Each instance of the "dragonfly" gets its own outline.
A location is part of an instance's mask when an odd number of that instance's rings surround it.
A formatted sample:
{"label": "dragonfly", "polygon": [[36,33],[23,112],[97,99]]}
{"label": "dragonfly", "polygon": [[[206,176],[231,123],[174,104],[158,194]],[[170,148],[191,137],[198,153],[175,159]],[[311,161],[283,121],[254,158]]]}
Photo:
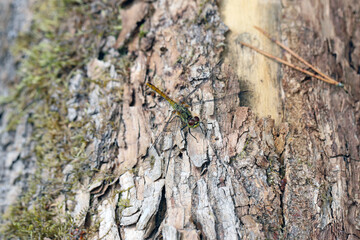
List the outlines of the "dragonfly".
{"label": "dragonfly", "polygon": [[[162,130],[158,135],[152,145],[158,156],[162,155],[157,148],[157,143],[160,138],[164,132],[169,130],[174,132],[174,127],[170,127],[169,124],[176,118],[180,119],[182,124],[180,131],[183,141],[186,141],[183,131],[187,126],[190,135],[198,142],[197,138],[190,131],[197,128],[200,128],[206,139],[209,130],[205,126],[198,116],[192,114],[189,109],[190,107],[187,103],[187,101],[191,95],[198,91],[204,84],[210,81],[214,84],[217,79],[214,72],[220,66],[224,59],[221,59],[212,69],[209,75],[207,77],[192,79],[199,83],[195,86],[193,90],[189,92],[185,98],[180,102],[175,101],[157,87],[147,80],[146,82],[146,86],[159,95],[168,102],[171,106],[173,110],[171,115]],[[234,103],[238,102],[240,105],[240,99],[242,102],[249,90],[244,90],[236,93],[229,94],[224,97],[217,98],[205,100],[200,100],[200,102],[193,102],[191,105],[193,106],[198,104],[202,104],[214,102],[222,102],[225,100],[234,100],[231,98],[235,97],[239,100],[237,102],[235,99]],[[170,161],[171,155],[173,149],[171,146],[168,157],[168,162]],[[210,122],[206,121],[207,126],[214,125]],[[168,163],[165,172],[166,177],[169,165]],[[226,81],[223,82],[227,85]],[[206,132],[203,132],[205,128]]]}
{"label": "dragonfly", "polygon": [[[183,126],[182,127],[180,133],[181,131],[181,135],[183,130],[187,127],[188,127],[188,131],[190,135],[196,139],[196,137],[191,133],[190,129],[193,129],[199,127],[203,133],[204,131],[201,126],[201,124],[204,126],[203,122],[201,122],[198,116],[193,116],[189,110],[190,105],[189,107],[186,103],[185,105],[186,99],[187,99],[195,92],[205,83],[213,77],[214,69],[218,67],[222,64],[223,60],[222,58],[215,66],[212,70],[209,77],[196,79],[199,81],[203,81],[201,83],[197,85],[194,90],[189,93],[183,101],[182,103],[178,103],[165,94],[165,93],[155,86],[148,81],[147,80],[146,85],[163,98],[171,105],[174,110],[172,114],[176,113],[178,115],[176,115],[167,122],[164,128],[165,129],[169,123],[173,121],[174,118],[178,117],[181,121]],[[185,139],[186,138],[182,135],[183,139]],[[154,144],[156,144],[157,140],[156,139]]]}
{"label": "dragonfly", "polygon": [[199,124],[203,124],[200,120],[198,116],[193,116],[189,109],[188,108],[190,107],[183,103],[178,103],[173,100],[158,88],[149,82],[147,82],[146,85],[162,97],[171,105],[174,110],[173,113],[174,113],[178,114],[174,116],[174,118],[170,119],[169,123],[176,117],[180,118],[181,121],[183,125],[181,129],[181,132],[188,126],[189,134],[196,139],[191,133],[190,129],[198,128],[199,126],[203,133],[203,130]]}
{"label": "dragonfly", "polygon": [[[170,116],[170,120],[165,124],[163,132],[168,128],[169,123],[173,121],[176,118],[180,118],[182,125],[180,132],[184,142],[185,138],[183,134],[183,130],[188,126],[188,131],[191,136],[196,140],[197,140],[195,136],[191,133],[191,129],[200,128],[203,134],[204,130],[201,125],[205,128],[205,126],[198,116],[193,116],[189,109],[190,107],[186,102],[189,97],[197,91],[198,91],[201,86],[206,83],[210,80],[214,80],[214,75],[215,77],[214,71],[222,64],[224,59],[220,59],[215,65],[212,69],[209,76],[202,78],[196,78],[197,83],[199,81],[201,82],[185,97],[181,103],[176,102],[167,95],[157,87],[148,81],[146,83],[147,86],[163,98],[170,104],[173,109],[172,115],[176,114],[174,117]],[[162,133],[161,132],[155,140],[153,145],[156,146],[156,144]],[[201,101],[201,103],[211,102],[217,100],[215,99]],[[248,92],[246,91],[242,91],[241,93]],[[159,153],[155,146],[155,148],[159,155]]]}
{"label": "dragonfly", "polygon": [[[199,117],[192,114],[188,108],[191,107],[185,103],[187,98],[200,88],[199,87],[209,79],[205,79],[202,83],[198,84],[196,88],[188,94],[186,98],[180,103],[173,100],[167,95],[162,91],[151,83],[146,81],[146,85],[151,89],[158,94],[163,98],[170,104],[173,109],[170,119],[165,125],[162,132],[158,135],[153,144],[153,146],[159,156],[160,154],[156,146],[158,140],[162,134],[168,126],[175,118],[180,118],[182,125],[180,132],[184,142],[186,137],[183,135],[183,130],[188,126],[188,131],[191,136],[197,141],[196,137],[191,133],[191,129],[200,128],[204,135],[204,131],[201,125],[205,128],[204,123],[200,121]],[[170,148],[169,157],[168,161],[170,161],[171,151],[172,153],[172,148]],[[165,174],[166,175],[168,170],[169,164],[167,164]],[[173,117],[171,116],[177,114]]]}

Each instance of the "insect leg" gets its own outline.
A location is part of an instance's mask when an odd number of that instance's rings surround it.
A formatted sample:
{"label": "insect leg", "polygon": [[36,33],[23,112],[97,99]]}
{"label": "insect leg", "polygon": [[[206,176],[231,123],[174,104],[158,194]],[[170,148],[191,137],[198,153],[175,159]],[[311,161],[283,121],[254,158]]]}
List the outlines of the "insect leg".
{"label": "insect leg", "polygon": [[198,142],[197,138],[191,133],[190,129],[189,127],[189,131],[188,129],[190,135]]}
{"label": "insect leg", "polygon": [[169,123],[173,121],[176,117],[180,118],[181,121],[181,117],[177,115],[175,115],[169,122]]}
{"label": "insect leg", "polygon": [[203,134],[205,135],[203,128],[201,127],[201,123],[205,129],[205,126],[203,122],[199,122],[199,126]]}
{"label": "insect leg", "polygon": [[185,135],[184,137],[183,131],[187,126],[185,123],[182,128],[180,130],[181,135],[183,139],[182,142],[186,140]]}
{"label": "insect leg", "polygon": [[164,178],[166,178],[168,170],[169,164],[170,164],[171,154],[173,150],[173,147],[171,147],[169,154],[169,155],[168,159],[165,173]]}
{"label": "insect leg", "polygon": [[156,147],[156,145],[158,141],[162,135],[164,131],[172,120],[176,117],[178,117],[176,114],[173,118],[173,116],[175,113],[175,111],[173,111],[170,116],[170,120],[166,122],[165,126],[164,127],[161,132],[156,138],[153,145],[158,155],[160,156],[160,152],[159,151]]}

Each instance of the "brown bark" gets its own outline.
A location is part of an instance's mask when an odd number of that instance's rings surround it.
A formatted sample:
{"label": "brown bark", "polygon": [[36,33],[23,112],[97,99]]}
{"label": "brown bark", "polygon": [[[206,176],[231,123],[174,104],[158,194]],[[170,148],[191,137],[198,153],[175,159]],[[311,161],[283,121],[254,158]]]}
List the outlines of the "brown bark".
{"label": "brown bark", "polygon": [[[290,236],[297,236],[299,229],[304,231],[300,234],[305,237],[310,236],[315,239],[354,239],[359,238],[359,228],[358,213],[359,171],[359,101],[360,79],[358,70],[359,64],[356,47],[353,48],[353,39],[358,39],[359,35],[358,23],[359,13],[359,4],[355,1],[332,1],[320,3],[303,1],[296,5],[298,9],[294,12],[295,6],[290,6],[284,9],[284,25],[293,22],[301,23],[298,27],[291,29],[283,29],[283,37],[289,39],[289,46],[299,52],[319,68],[324,70],[345,84],[348,91],[311,80],[302,82],[298,88],[294,86],[295,81],[284,81],[288,79],[301,80],[290,71],[285,72],[283,80],[284,91],[288,92],[285,104],[285,109],[294,109],[286,112],[286,120],[292,127],[290,133],[296,140],[293,144],[289,142],[284,154],[288,160],[288,193],[284,197],[285,213],[290,223],[287,228]],[[289,160],[295,156],[301,157],[306,163],[300,164]],[[301,170],[305,174],[297,174],[297,169]],[[305,217],[304,222],[299,216]],[[297,109],[293,108],[294,102]],[[296,35],[296,41],[292,40]]]}
{"label": "brown bark", "polygon": [[[270,119],[256,120],[255,115],[261,115],[261,106],[267,103],[251,100],[250,108],[259,109],[255,114],[231,102],[226,105],[204,106],[200,116],[208,122],[206,137],[196,135],[198,142],[188,136],[184,145],[179,135],[175,142],[165,139],[160,142],[161,153],[170,154],[170,146],[176,144],[178,150],[173,150],[169,160],[170,167],[165,179],[166,213],[162,222],[163,235],[177,232],[183,234],[200,230],[199,235],[211,239],[233,239],[239,235],[245,238],[315,238],[351,238],[359,235],[356,226],[356,192],[358,180],[356,169],[358,165],[358,141],[357,108],[359,79],[354,61],[357,57],[352,52],[351,63],[347,56],[346,42],[356,49],[350,41],[357,33],[349,2],[337,7],[335,3],[312,4],[304,1],[296,3],[283,2],[283,9],[273,11],[281,14],[281,39],[308,60],[334,77],[341,80],[349,89],[348,93],[342,89],[306,77],[287,68],[281,76],[281,84],[272,83],[283,91],[280,119],[276,124]],[[213,69],[217,61],[206,55],[218,51],[216,37],[209,47],[201,41],[196,41],[209,32],[201,32],[204,26],[197,22],[198,30],[183,22],[202,21],[194,18],[193,3],[182,2],[181,8],[174,8],[166,14],[155,4],[153,17],[168,15],[164,19],[175,20],[175,26],[170,23],[159,25],[152,19],[152,26],[157,26],[154,36],[156,40],[150,52],[148,67],[154,71],[151,80],[171,94],[178,92],[176,87],[184,85],[185,80],[191,80],[212,70],[195,71],[208,62]],[[214,90],[207,85],[199,91],[198,95],[217,97],[222,90],[228,94],[241,91],[246,86],[256,94],[267,93],[268,89],[251,89],[252,79],[237,78],[232,63],[226,59],[212,83]],[[245,66],[255,64],[257,60],[243,59],[247,64],[241,63],[238,72],[250,70]],[[175,63],[179,56],[188,64],[179,69]],[[219,29],[216,22],[207,21],[208,29]],[[211,4],[205,4],[202,14],[209,14]],[[207,50],[202,52],[196,48],[199,43]],[[338,14],[345,19],[340,27]],[[192,40],[190,47],[181,44]],[[258,58],[254,53],[250,51],[251,58]],[[329,16],[324,11],[333,9]],[[157,122],[164,122],[165,115]],[[150,156],[157,153],[149,151]],[[258,71],[255,66],[251,71]],[[197,56],[189,60],[189,56]],[[277,64],[266,62],[272,66]],[[189,53],[188,48],[195,52]],[[226,86],[224,91],[221,84]],[[339,9],[337,14],[334,9]]]}
{"label": "brown bark", "polygon": [[[264,3],[260,1],[242,5],[237,14],[248,16],[245,25],[258,24],[325,73],[345,84],[345,89],[316,80],[266,59],[253,51],[240,46],[237,41],[244,40],[279,55],[277,48],[248,27],[234,29],[229,23],[230,33],[223,21],[230,17],[225,10],[220,14],[219,8],[226,9],[227,0],[221,6],[215,1],[126,1],[122,11],[123,27],[114,48],[127,48],[134,59],[128,81],[123,82],[123,102],[109,115],[117,115],[121,124],[119,132],[109,132],[107,142],[118,142],[119,150],[110,148],[108,155],[97,151],[95,158],[100,160],[100,173],[95,175],[77,191],[75,212],[97,210],[93,215],[81,215],[76,224],[87,226],[99,221],[101,227],[93,239],[155,239],[160,238],[171,239],[360,239],[359,182],[360,145],[359,141],[360,67],[360,5],[356,0],[338,1],[319,1],[305,0]],[[215,101],[204,101],[190,110],[204,122],[204,133],[198,128],[191,130],[192,137],[185,129],[183,138],[179,130],[160,134],[172,110],[167,102],[149,94],[145,81],[150,81],[174,99],[179,99],[201,85],[191,96],[191,101],[220,99]],[[89,66],[88,77],[95,78],[97,68],[101,67],[102,61],[93,60]],[[115,177],[104,182],[104,173]],[[16,161],[7,153],[7,161]],[[294,62],[286,53],[283,58]],[[98,146],[90,146],[96,149],[103,149]]]}

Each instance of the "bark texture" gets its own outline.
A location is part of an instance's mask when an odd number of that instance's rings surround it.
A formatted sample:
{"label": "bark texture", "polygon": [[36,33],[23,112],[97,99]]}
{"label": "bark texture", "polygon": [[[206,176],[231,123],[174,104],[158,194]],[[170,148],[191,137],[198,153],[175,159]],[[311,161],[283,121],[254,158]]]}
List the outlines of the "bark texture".
{"label": "bark texture", "polygon": [[[283,84],[285,95],[285,120],[290,126],[289,136],[283,156],[285,161],[287,185],[284,196],[284,215],[287,223],[286,232],[290,238],[295,237],[322,239],[359,239],[359,207],[358,202],[359,186],[359,110],[360,84],[358,50],[360,45],[352,43],[353,39],[359,39],[359,10],[359,3],[355,1],[300,1],[295,5],[289,2],[284,2],[282,34],[283,41],[287,42],[291,48],[300,53],[316,66],[341,81],[347,86],[348,92],[341,89],[296,75],[291,71],[284,71]],[[286,27],[294,22],[296,26],[292,28]]]}
{"label": "bark texture", "polygon": [[[75,225],[87,229],[98,224],[97,230],[86,237],[93,239],[334,239],[360,239],[360,227],[359,185],[360,179],[360,4],[355,0],[338,1],[328,0],[273,1],[269,9],[275,24],[265,23],[263,27],[312,64],[345,85],[345,90],[307,77],[293,70],[281,67],[269,60],[259,60],[262,56],[237,44],[236,39],[245,39],[261,48],[264,40],[250,32],[240,32],[226,39],[229,29],[224,23],[219,8],[225,6],[215,1],[169,0],[152,1],[123,1],[121,15],[123,25],[117,39],[109,38],[103,43],[109,58],[91,60],[82,74],[95,81],[102,72],[108,72],[123,91],[121,102],[110,103],[109,112],[93,114],[96,130],[100,129],[111,121],[119,123],[119,129],[109,128],[99,136],[95,135],[92,143],[88,145],[86,151],[91,153],[91,167],[97,170],[77,184],[74,200],[58,197],[57,201],[65,201],[75,220]],[[21,191],[12,191],[11,187],[21,188],[26,184],[16,179],[4,180],[18,170],[14,167],[31,157],[30,134],[25,116],[15,132],[1,132],[2,189],[1,199],[7,199],[2,211],[14,200],[9,196],[19,196]],[[192,93],[188,100],[201,102],[190,110],[203,121],[203,132],[198,128],[191,130],[192,137],[185,128],[182,136],[179,130],[161,133],[172,110],[169,104],[159,97],[154,97],[145,84],[149,80],[175,100]],[[109,59],[116,59],[118,49],[126,49],[132,61],[128,77],[120,77],[113,72],[117,65]],[[267,96],[269,89],[276,89],[273,93],[279,101],[269,117],[263,116],[268,103],[257,96]],[[109,101],[108,96],[96,95],[102,89],[96,89],[89,94],[91,106],[100,110],[102,100]],[[266,71],[256,83],[251,80],[253,71]],[[0,116],[7,116],[8,108],[2,107]],[[4,130],[8,119],[3,117],[2,126]],[[283,58],[293,61],[286,53]],[[244,3],[242,11],[249,11]]]}
{"label": "bark texture", "polygon": [[[31,131],[25,119],[19,124],[17,132],[10,132],[6,131],[8,121],[6,119],[12,109],[0,105],[0,137],[1,141],[0,156],[0,183],[1,187],[0,194],[0,213],[4,213],[5,209],[15,201],[25,184],[26,179],[16,179],[22,174],[32,173],[34,170],[34,166],[29,166],[22,161],[18,161],[20,154],[24,158],[28,156],[29,146],[24,146],[30,143],[29,139],[31,135]],[[20,32],[25,32],[29,30],[30,23],[32,14],[29,10],[29,2],[26,0],[13,1],[2,1],[0,4],[0,88],[0,96],[5,96],[9,95],[9,85],[13,84],[16,78],[16,69],[14,57],[11,55],[10,48]]]}

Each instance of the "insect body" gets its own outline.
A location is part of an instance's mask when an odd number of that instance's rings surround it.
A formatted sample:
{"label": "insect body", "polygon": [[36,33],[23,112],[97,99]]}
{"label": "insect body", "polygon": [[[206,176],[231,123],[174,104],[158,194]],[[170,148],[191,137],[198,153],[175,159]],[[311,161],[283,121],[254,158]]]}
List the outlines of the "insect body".
{"label": "insect body", "polygon": [[[179,118],[180,118],[183,124],[182,130],[183,129],[187,126],[191,128],[197,128],[200,124],[201,123],[198,116],[193,116],[186,106],[182,104],[180,104],[174,101],[159,89],[150,83],[148,82],[145,84],[161,96],[166,100],[167,100],[174,110]],[[190,129],[189,128],[189,133],[190,131]]]}

